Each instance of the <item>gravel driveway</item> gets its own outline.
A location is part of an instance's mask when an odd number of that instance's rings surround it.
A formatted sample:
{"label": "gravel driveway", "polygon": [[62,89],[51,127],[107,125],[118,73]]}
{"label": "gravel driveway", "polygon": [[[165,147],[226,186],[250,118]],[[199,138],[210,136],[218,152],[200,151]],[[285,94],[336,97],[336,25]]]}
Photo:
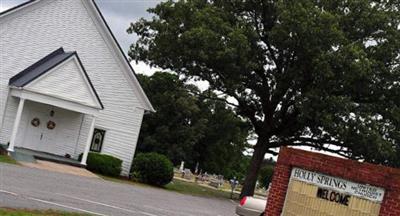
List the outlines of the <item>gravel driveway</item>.
{"label": "gravel driveway", "polygon": [[236,204],[229,200],[224,200],[191,196],[168,191],[151,187],[129,185],[107,181],[100,179],[90,178],[13,165],[4,164],[0,163],[0,207],[39,209],[55,209],[88,213],[96,215],[120,215],[143,216],[229,216],[234,216],[234,209]]}

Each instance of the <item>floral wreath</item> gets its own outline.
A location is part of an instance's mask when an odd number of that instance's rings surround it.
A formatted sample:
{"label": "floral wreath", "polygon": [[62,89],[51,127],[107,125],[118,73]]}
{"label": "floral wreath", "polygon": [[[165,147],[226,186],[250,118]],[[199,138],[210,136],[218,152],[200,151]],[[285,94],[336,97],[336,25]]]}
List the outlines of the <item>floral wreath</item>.
{"label": "floral wreath", "polygon": [[36,117],[32,119],[31,124],[32,126],[37,127],[40,125],[40,119]]}
{"label": "floral wreath", "polygon": [[47,124],[47,128],[51,130],[55,128],[56,127],[56,123],[52,121],[48,121]]}

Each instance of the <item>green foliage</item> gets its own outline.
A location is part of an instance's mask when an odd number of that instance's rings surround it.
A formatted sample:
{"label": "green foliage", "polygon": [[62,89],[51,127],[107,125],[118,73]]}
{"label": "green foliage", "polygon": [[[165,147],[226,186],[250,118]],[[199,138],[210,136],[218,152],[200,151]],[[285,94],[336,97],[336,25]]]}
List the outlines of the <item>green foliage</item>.
{"label": "green foliage", "polygon": [[[399,82],[400,72],[399,62],[400,46],[400,17],[398,1],[381,2],[373,1],[310,1],[306,0],[292,1],[206,1],[198,0],[184,1],[165,1],[149,11],[155,15],[152,20],[140,20],[129,27],[128,32],[139,34],[139,39],[131,48],[129,54],[132,59],[144,61],[162,68],[172,70],[185,77],[194,78],[208,81],[212,90],[217,90],[236,99],[238,104],[236,110],[238,114],[250,120],[265,149],[286,145],[307,145],[344,155],[356,159],[361,158],[371,162],[395,165],[398,160],[399,138],[400,86]],[[327,147],[333,145],[344,147],[339,150]]]}
{"label": "green foliage", "polygon": [[87,160],[87,164],[86,168],[91,171],[104,175],[109,176],[119,176],[121,172],[121,170],[122,160],[119,159],[109,155],[102,154],[91,152],[89,152]]}
{"label": "green foliage", "polygon": [[18,164],[18,162],[8,155],[8,150],[7,152],[6,148],[1,145],[0,146],[0,163],[7,163],[14,164]]}
{"label": "green foliage", "polygon": [[206,91],[199,95],[198,105],[201,110],[201,114],[204,119],[207,119],[207,123],[203,133],[204,135],[193,148],[198,154],[196,160],[200,162],[200,168],[209,173],[223,174],[225,178],[229,179],[235,177],[239,178],[245,174],[245,170],[240,170],[240,165],[245,159],[243,153],[247,146],[247,139],[250,128],[248,123],[237,117],[233,110],[227,107],[225,102],[208,99],[215,97],[212,93]]}
{"label": "green foliage", "polygon": [[159,186],[163,186],[167,184],[172,180],[173,176],[173,165],[171,161],[165,156],[157,153],[140,153],[133,159],[132,170],[132,177],[144,183],[147,183],[153,185]]}
{"label": "green foliage", "polygon": [[227,107],[223,101],[210,100],[209,98],[214,96],[212,92],[201,92],[194,86],[186,83],[174,74],[157,72],[151,76],[139,75],[139,79],[143,87],[157,112],[145,115],[139,139],[138,146],[138,152],[156,152],[166,155],[175,165],[179,165],[181,161],[185,161],[185,166],[194,170],[197,162],[200,168],[204,172],[222,174],[226,177],[244,175],[244,171],[237,171],[243,156],[242,152],[244,151],[249,129],[248,123],[236,116],[233,110]]}
{"label": "green foliage", "polygon": [[18,164],[18,162],[14,160],[14,159],[7,155],[1,155],[0,153],[0,163],[5,163],[14,164]]}
{"label": "green foliage", "polygon": [[196,98],[187,91],[190,86],[186,86],[176,75],[168,73],[156,73],[150,77],[139,75],[139,79],[143,87],[157,112],[145,115],[142,126],[140,135],[138,148],[139,152],[157,152],[165,155],[172,160],[174,164],[178,164],[182,160],[189,161],[189,155],[185,153],[191,152],[195,144],[203,135],[203,131],[206,126],[205,120],[197,117],[200,110],[196,103]]}
{"label": "green foliage", "polygon": [[242,184],[244,183],[248,167],[249,167],[251,159],[251,156],[242,156],[241,158],[236,161],[234,169],[232,169],[232,172],[230,176],[228,175],[223,177],[226,177],[226,179],[231,179],[235,177],[239,180],[240,184]]}
{"label": "green foliage", "polygon": [[263,188],[268,189],[269,184],[272,182],[272,179],[274,167],[270,165],[266,165],[261,168],[259,172],[259,176],[258,180],[260,185],[259,186]]}
{"label": "green foliage", "polygon": [[399,1],[375,1],[369,0],[359,1],[337,0],[318,1],[302,0],[291,1],[237,0],[173,0],[161,3],[148,11],[155,14],[151,20],[141,19],[129,27],[128,32],[137,34],[139,38],[129,51],[129,57],[178,73],[182,77],[207,81],[211,90],[235,100],[235,113],[250,121],[258,138],[250,168],[247,184],[243,187],[249,194],[254,187],[263,154],[281,146],[310,146],[314,148],[336,153],[349,158],[393,166],[400,166],[400,24]]}

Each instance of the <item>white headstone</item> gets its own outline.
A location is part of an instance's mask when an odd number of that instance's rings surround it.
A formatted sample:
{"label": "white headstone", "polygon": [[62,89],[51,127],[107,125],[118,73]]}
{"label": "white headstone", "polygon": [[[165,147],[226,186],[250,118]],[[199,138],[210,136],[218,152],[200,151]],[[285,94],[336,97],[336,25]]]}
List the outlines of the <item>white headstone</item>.
{"label": "white headstone", "polygon": [[179,167],[180,172],[183,172],[184,170],[184,161],[181,161],[180,169]]}

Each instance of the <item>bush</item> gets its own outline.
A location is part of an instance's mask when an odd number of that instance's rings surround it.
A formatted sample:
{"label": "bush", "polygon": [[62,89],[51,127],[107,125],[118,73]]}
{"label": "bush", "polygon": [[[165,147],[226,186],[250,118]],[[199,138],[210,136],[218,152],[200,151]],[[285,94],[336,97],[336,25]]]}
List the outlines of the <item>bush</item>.
{"label": "bush", "polygon": [[[108,155],[91,152],[89,152],[87,160],[87,164],[86,168],[91,171],[100,174],[108,176],[119,176],[121,172],[121,170],[122,160],[119,159],[115,157]],[[80,157],[81,159],[81,154]]]}
{"label": "bush", "polygon": [[173,165],[171,161],[165,156],[157,153],[140,153],[134,158],[132,166],[132,177],[140,181],[140,182],[147,183],[152,185],[161,186],[168,184],[172,180],[173,176]]}

